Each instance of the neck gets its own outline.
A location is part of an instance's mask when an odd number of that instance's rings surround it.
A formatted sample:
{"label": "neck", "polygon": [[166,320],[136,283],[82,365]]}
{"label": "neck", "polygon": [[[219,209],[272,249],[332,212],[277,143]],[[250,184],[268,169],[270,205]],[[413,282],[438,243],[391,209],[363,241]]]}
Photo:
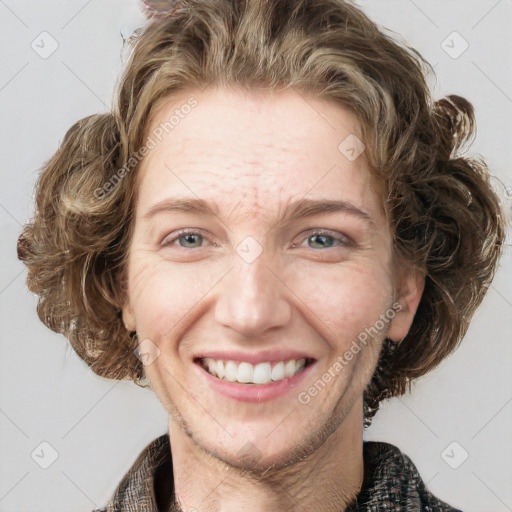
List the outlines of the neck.
{"label": "neck", "polygon": [[318,449],[302,460],[292,461],[286,467],[274,468],[270,467],[259,471],[247,471],[230,465],[204,450],[193,439],[180,425],[170,418],[169,429],[173,466],[175,501],[175,510],[201,512],[236,512],[249,509],[253,512],[265,512],[269,510],[296,511],[314,510],[318,512],[344,512],[348,506],[354,502],[361,488],[364,477],[362,407],[362,400],[356,404],[338,427],[332,432]]}

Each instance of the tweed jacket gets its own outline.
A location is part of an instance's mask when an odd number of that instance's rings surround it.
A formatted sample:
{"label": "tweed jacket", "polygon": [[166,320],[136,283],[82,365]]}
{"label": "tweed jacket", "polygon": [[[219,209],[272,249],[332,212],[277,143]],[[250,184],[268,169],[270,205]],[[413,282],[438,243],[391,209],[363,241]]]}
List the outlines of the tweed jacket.
{"label": "tweed jacket", "polygon": [[[348,507],[345,512],[461,512],[435,497],[427,489],[412,461],[395,446],[384,442],[364,441],[363,446],[364,468],[364,480],[357,500]],[[172,512],[174,499],[172,459],[168,432],[152,441],[140,454],[119,484],[108,504],[103,508],[97,508],[92,512]]]}

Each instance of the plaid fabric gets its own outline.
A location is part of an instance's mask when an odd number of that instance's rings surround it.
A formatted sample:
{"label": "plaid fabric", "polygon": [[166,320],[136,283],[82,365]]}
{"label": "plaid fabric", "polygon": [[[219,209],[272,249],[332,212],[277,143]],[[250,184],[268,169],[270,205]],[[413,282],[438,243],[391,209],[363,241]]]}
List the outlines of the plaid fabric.
{"label": "plaid fabric", "polygon": [[[364,480],[357,502],[348,507],[345,512],[411,512],[461,512],[433,496],[427,489],[412,461],[395,446],[382,442],[365,441],[363,445],[364,467]],[[171,505],[173,501],[172,474],[172,462],[169,435],[164,434],[153,441],[143,450],[119,484],[113,496],[105,508],[93,510],[93,512],[172,512]]]}

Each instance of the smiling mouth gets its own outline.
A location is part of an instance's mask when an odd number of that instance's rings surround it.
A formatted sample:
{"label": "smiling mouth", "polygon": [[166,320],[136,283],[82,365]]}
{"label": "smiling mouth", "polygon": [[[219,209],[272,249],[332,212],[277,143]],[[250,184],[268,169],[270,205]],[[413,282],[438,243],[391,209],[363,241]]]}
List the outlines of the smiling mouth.
{"label": "smiling mouth", "polygon": [[285,361],[268,362],[264,362],[254,365],[250,363],[228,360],[216,360],[209,358],[197,358],[193,360],[208,373],[219,380],[238,384],[255,385],[253,386],[270,384],[290,378],[302,372],[307,367],[314,363],[317,360],[311,358],[293,359]]}

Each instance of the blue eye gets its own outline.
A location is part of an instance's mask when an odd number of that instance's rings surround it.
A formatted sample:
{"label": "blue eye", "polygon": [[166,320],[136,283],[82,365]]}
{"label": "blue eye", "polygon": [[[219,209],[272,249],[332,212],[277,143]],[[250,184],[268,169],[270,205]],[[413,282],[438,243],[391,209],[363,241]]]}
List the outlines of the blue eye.
{"label": "blue eye", "polygon": [[[314,240],[313,244],[314,243],[320,243],[321,247],[315,247],[321,249],[330,248],[336,245],[340,245],[344,242],[340,239],[323,233],[316,233],[309,235],[303,240]],[[311,246],[310,246],[312,248],[316,248]]]}
{"label": "blue eye", "polygon": [[[203,238],[201,235],[195,234],[187,234],[179,237],[178,240],[182,240],[182,239],[186,240],[186,243],[189,243],[194,244],[194,242],[190,239],[196,237],[196,240],[198,237],[201,241]],[[190,248],[189,246],[185,246],[185,247]],[[183,246],[182,243],[181,246]]]}
{"label": "blue eye", "polygon": [[[320,243],[321,247],[315,247],[321,249],[328,249],[332,248],[336,246],[346,246],[350,245],[350,239],[343,235],[338,236],[334,236],[327,231],[323,230],[315,230],[302,239],[301,243],[307,240],[312,239],[316,240],[312,243]],[[299,245],[294,243],[292,247],[296,247]],[[316,248],[314,247],[308,246],[311,248]]]}
{"label": "blue eye", "polygon": [[[195,231],[184,230],[177,233],[175,237],[170,239],[167,243],[164,239],[163,246],[167,246],[174,245],[174,242],[181,240],[185,240],[185,245],[179,243],[179,247],[186,249],[192,249],[197,247],[191,247],[187,244],[192,244],[197,243],[197,238],[201,243],[204,239],[203,235]],[[194,237],[196,238],[196,242],[193,241]],[[201,247],[202,243],[198,246]]]}
{"label": "blue eye", "polygon": [[[296,243],[292,244],[291,248],[296,248],[300,246],[307,240],[313,240],[313,244],[321,245],[316,247],[309,245],[309,248],[323,250],[333,248],[339,246],[350,246],[352,242],[349,238],[341,234],[323,230],[315,230],[302,239],[300,244]],[[178,248],[183,249],[198,249],[202,247],[205,240],[210,243],[204,235],[197,231],[186,229],[176,232],[174,237],[164,239],[161,245],[165,247],[177,245],[175,243],[179,241]],[[334,236],[335,233],[340,236]],[[212,242],[211,245],[217,245]]]}

